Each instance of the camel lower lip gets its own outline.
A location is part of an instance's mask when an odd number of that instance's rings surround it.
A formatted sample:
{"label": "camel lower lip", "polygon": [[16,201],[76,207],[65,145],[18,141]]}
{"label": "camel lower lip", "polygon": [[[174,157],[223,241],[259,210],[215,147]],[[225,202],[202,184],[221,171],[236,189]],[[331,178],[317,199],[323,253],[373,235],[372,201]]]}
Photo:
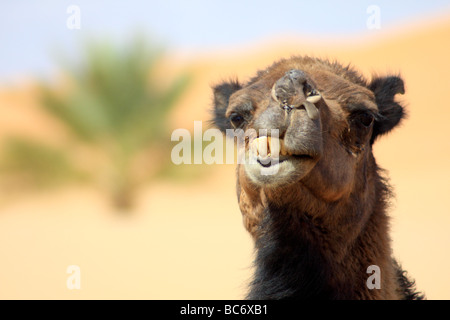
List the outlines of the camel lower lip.
{"label": "camel lower lip", "polygon": [[287,160],[287,159],[268,158],[262,159],[263,158],[258,158],[257,160],[258,164],[262,166],[263,167],[267,168],[272,166],[273,165],[281,163]]}
{"label": "camel lower lip", "polygon": [[278,158],[273,158],[269,157],[265,158],[257,157],[257,163],[263,167],[268,168],[274,165],[276,165],[284,162],[288,160],[308,160],[312,159],[312,157],[308,155],[294,155],[290,156],[282,156]]}

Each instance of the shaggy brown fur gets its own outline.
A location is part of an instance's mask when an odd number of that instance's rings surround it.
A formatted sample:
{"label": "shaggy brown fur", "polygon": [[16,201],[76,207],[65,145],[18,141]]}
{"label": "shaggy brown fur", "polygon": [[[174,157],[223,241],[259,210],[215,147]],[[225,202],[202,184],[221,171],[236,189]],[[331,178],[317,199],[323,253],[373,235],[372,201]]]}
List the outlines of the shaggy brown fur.
{"label": "shaggy brown fur", "polygon": [[[278,173],[271,175],[260,174],[266,167],[260,162],[255,165],[240,164],[237,168],[237,194],[246,229],[253,235],[256,249],[255,272],[248,299],[285,299],[318,298],[341,299],[415,299],[423,297],[414,292],[412,284],[391,256],[390,238],[388,234],[389,220],[386,211],[390,193],[388,185],[373,156],[372,145],[377,138],[397,125],[404,116],[403,108],[393,98],[398,93],[404,93],[403,81],[397,76],[375,78],[370,83],[349,67],[310,57],[295,57],[277,62],[244,84],[234,81],[222,83],[214,88],[214,122],[223,132],[227,129],[277,129],[283,150],[280,160]],[[365,283],[369,275],[366,271],[373,264],[381,269],[381,289],[369,289]],[[313,110],[307,108],[307,98],[320,94],[320,100],[314,104],[320,113],[315,118]],[[262,136],[246,137],[245,147],[248,154],[253,140]]]}

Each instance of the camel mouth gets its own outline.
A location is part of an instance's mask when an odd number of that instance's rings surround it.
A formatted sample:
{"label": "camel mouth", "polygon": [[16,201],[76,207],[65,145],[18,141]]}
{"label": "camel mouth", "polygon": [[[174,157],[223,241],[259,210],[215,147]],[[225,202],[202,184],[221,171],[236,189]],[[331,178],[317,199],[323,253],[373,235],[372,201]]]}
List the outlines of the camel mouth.
{"label": "camel mouth", "polygon": [[317,159],[314,155],[308,154],[307,150],[297,152],[293,153],[291,149],[285,148],[284,139],[280,139],[273,137],[261,136],[249,142],[247,151],[248,161],[244,163],[245,171],[248,177],[257,185],[268,187],[275,187],[297,181],[303,177],[315,166]]}
{"label": "camel mouth", "polygon": [[260,166],[267,168],[288,161],[299,161],[314,160],[314,157],[312,155],[305,153],[301,153],[297,154],[289,151],[284,144],[284,140],[269,136],[262,136],[253,140],[250,144],[249,152]]}
{"label": "camel mouth", "polygon": [[305,154],[300,154],[298,155],[281,155],[278,157],[263,157],[257,156],[256,161],[259,165],[265,168],[269,168],[272,166],[280,164],[286,161],[301,161],[314,160],[314,159],[311,155]]}

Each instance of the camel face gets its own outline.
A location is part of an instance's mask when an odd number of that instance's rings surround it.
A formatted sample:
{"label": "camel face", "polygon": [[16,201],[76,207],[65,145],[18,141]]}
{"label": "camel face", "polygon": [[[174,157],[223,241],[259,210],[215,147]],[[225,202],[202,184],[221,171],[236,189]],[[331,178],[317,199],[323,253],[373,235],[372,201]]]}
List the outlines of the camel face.
{"label": "camel face", "polygon": [[[247,180],[257,186],[268,188],[286,187],[301,182],[322,197],[331,200],[338,198],[350,190],[357,164],[366,152],[370,152],[374,121],[379,111],[373,91],[369,90],[359,78],[338,70],[334,70],[329,64],[302,58],[284,60],[261,72],[247,84],[242,86],[236,83],[216,87],[216,102],[223,102],[224,116],[229,122],[229,128],[248,130],[253,129],[255,133],[249,135],[245,145],[247,155],[250,159],[237,170],[245,173],[240,175],[240,182]],[[229,97],[223,97],[224,89],[228,89]]]}
{"label": "camel face", "polygon": [[234,93],[230,98],[230,102],[226,114],[235,128],[252,129],[256,133],[250,136],[245,147],[249,161],[245,162],[244,166],[247,177],[255,184],[273,187],[297,181],[309,173],[322,156],[323,152],[323,146],[322,127],[320,113],[315,104],[306,100],[313,98],[318,107],[320,95],[307,80],[306,74],[299,70],[291,69],[273,83],[264,79]]}

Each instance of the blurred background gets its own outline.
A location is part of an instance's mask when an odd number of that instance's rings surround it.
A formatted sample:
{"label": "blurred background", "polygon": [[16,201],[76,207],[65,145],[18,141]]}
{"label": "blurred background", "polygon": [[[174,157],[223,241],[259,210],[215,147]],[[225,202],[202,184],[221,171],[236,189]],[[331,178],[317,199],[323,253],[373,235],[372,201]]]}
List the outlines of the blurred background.
{"label": "blurred background", "polygon": [[[212,97],[210,87],[222,80],[237,77],[244,81],[279,58],[307,54],[351,64],[369,78],[374,74],[401,74],[406,84],[406,94],[400,98],[407,105],[409,117],[402,126],[376,144],[375,155],[380,165],[388,170],[396,195],[391,208],[393,252],[429,299],[450,299],[450,196],[450,127],[447,123],[450,111],[444,97],[450,91],[450,4],[446,1],[347,1],[339,4],[334,1],[159,1],[42,1],[9,1],[0,5],[0,223],[0,299],[240,299],[245,297],[247,284],[252,274],[253,243],[243,227],[235,193],[234,165],[174,165],[170,159],[172,131],[181,127],[193,132],[194,121],[203,121],[203,130],[207,130]],[[78,266],[79,273],[73,274],[71,266]],[[78,290],[69,283],[81,285]]]}

